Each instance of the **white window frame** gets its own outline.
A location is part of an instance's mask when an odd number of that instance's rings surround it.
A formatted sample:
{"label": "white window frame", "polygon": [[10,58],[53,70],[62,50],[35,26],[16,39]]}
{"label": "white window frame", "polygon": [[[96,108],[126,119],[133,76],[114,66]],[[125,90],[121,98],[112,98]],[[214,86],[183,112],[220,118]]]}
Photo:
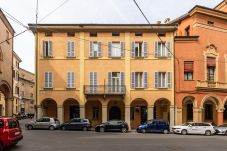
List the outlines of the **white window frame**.
{"label": "white window frame", "polygon": [[[144,72],[135,72],[135,88],[144,88]],[[137,84],[136,82],[137,80]]]}
{"label": "white window frame", "polygon": [[45,48],[45,54],[42,55],[45,57],[52,57],[51,52],[50,53],[51,49],[50,51],[51,47],[50,45],[51,41],[49,40],[44,40]]}
{"label": "white window frame", "polygon": [[98,46],[98,42],[92,42],[93,47],[92,45],[93,50],[92,48],[93,56],[91,57],[98,57],[98,50],[99,52],[98,48],[99,50]]}
{"label": "white window frame", "polygon": [[[67,46],[67,57],[75,57],[75,43],[74,41],[68,41]],[[73,46],[74,44],[74,47],[71,46]],[[69,46],[68,47],[68,45],[69,45]]]}
{"label": "white window frame", "polygon": [[168,55],[167,50],[165,44],[166,46],[166,42],[158,42],[158,54],[160,54],[159,57],[168,57]]}
{"label": "white window frame", "polygon": [[[44,87],[47,88],[53,88],[53,73],[51,72],[45,72],[44,75]],[[47,75],[47,80],[46,77],[46,73]],[[50,77],[51,74],[51,79]]]}
{"label": "white window frame", "polygon": [[[135,48],[135,57],[143,57],[144,55],[144,43],[142,42],[135,42],[134,46],[135,44],[134,48],[135,46],[134,50]],[[136,52],[136,48],[138,48],[138,52]],[[141,48],[140,46],[141,43]]]}
{"label": "white window frame", "polygon": [[75,73],[73,72],[68,72],[67,75],[67,88],[75,88]]}
{"label": "white window frame", "polygon": [[158,72],[158,84],[160,81],[160,85],[159,88],[168,88],[168,78],[167,80],[168,76],[167,78],[167,72]]}
{"label": "white window frame", "polygon": [[[111,47],[111,57],[122,57],[121,54],[121,42],[112,42],[111,45],[112,49]],[[113,46],[114,44],[119,45],[117,46]],[[117,53],[117,51],[118,51],[118,52]]]}

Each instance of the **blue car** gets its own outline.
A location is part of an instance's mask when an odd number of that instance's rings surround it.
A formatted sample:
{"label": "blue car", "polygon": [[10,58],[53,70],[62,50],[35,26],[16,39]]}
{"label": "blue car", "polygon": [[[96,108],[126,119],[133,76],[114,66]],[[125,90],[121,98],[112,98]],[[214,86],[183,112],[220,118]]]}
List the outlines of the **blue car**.
{"label": "blue car", "polygon": [[137,128],[137,132],[140,133],[150,133],[148,132],[161,133],[168,134],[170,130],[170,128],[169,123],[161,119],[155,119],[153,120],[149,120],[146,122],[142,124]]}

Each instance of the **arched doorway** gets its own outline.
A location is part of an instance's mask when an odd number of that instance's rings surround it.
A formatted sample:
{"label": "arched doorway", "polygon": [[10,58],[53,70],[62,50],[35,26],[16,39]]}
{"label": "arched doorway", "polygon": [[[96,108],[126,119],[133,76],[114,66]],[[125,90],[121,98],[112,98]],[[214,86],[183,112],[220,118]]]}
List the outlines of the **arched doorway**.
{"label": "arched doorway", "polygon": [[166,121],[170,121],[170,101],[164,98],[162,98],[160,99],[155,102],[154,109],[154,118],[157,119],[162,119]]}
{"label": "arched doorway", "polygon": [[10,85],[5,81],[1,81],[0,84],[0,93],[1,97],[0,108],[1,114],[5,116],[12,116],[13,112],[13,101],[11,101],[12,95]]}
{"label": "arched doorway", "polygon": [[194,97],[188,96],[189,97],[185,97],[182,102],[182,121],[183,123],[188,122],[193,122],[193,107]]}
{"label": "arched doorway", "polygon": [[124,120],[124,113],[125,115],[124,110],[124,103],[121,101],[110,101],[108,104],[108,120],[112,120],[115,119],[120,120]]}
{"label": "arched doorway", "polygon": [[44,116],[51,117],[56,117],[57,119],[57,102],[56,104],[55,100],[49,98],[44,100],[43,100],[41,104],[41,105],[43,112],[43,116],[46,117]]}
{"label": "arched doorway", "polygon": [[68,121],[69,119],[76,118],[80,118],[80,109],[78,101],[74,99],[70,98],[66,100],[65,100],[63,104],[64,110],[64,121]]}
{"label": "arched doorway", "polygon": [[202,118],[203,122],[215,122],[213,123],[217,124],[217,109],[219,105],[218,99],[217,99],[214,97],[208,97],[208,99],[207,97],[203,103],[203,105]]}
{"label": "arched doorway", "polygon": [[91,120],[92,126],[93,127],[102,123],[102,105],[100,101],[94,100],[88,100],[85,105],[85,117],[90,120]]}
{"label": "arched doorway", "polygon": [[135,128],[139,125],[147,121],[147,108],[148,104],[147,103],[144,99],[139,98],[134,100],[131,103],[130,112],[131,128]]}

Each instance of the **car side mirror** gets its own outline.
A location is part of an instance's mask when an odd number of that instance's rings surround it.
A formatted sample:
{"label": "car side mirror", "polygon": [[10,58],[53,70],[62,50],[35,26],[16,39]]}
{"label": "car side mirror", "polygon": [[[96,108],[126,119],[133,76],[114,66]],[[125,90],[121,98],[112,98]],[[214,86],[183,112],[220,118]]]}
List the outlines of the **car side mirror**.
{"label": "car side mirror", "polygon": [[188,127],[192,127],[192,125],[188,125]]}

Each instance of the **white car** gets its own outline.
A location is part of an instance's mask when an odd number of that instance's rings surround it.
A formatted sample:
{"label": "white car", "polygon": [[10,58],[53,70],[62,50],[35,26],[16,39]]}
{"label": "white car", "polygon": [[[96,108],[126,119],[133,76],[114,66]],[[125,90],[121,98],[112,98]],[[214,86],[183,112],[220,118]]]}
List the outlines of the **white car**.
{"label": "white car", "polygon": [[216,130],[215,132],[214,126],[210,123],[200,123],[188,122],[190,123],[185,123],[181,125],[177,126],[173,126],[172,129],[173,133],[182,134],[182,135],[191,134],[200,134],[208,136],[210,136],[214,134],[215,134]]}

